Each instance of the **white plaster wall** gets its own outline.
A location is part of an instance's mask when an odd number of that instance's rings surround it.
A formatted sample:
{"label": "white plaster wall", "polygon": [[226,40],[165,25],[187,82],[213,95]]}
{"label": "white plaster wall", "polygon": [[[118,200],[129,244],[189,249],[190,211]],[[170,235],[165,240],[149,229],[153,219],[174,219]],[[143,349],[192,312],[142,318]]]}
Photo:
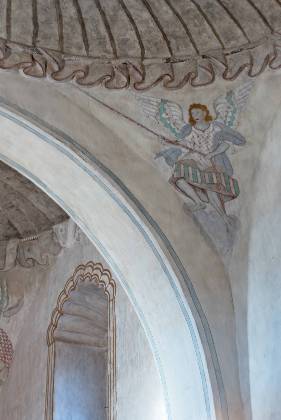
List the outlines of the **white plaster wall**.
{"label": "white plaster wall", "polygon": [[[269,282],[277,281],[276,270],[281,258],[277,258],[278,253],[279,227],[277,222],[278,210],[278,200],[280,208],[280,193],[278,182],[280,176],[279,157],[277,145],[280,140],[276,134],[274,141],[272,131],[273,123],[280,108],[281,88],[280,73],[268,73],[257,79],[248,106],[243,115],[240,128],[246,137],[247,141],[244,151],[234,158],[235,172],[239,174],[241,193],[236,205],[236,213],[239,217],[241,223],[231,258],[227,265],[234,302],[240,383],[243,404],[244,418],[248,420],[270,419],[271,393],[271,386],[266,394],[258,394],[256,389],[269,385],[263,376],[259,374],[260,370],[267,371],[269,377],[273,375],[274,367],[266,362],[269,353],[263,351],[269,343],[278,343],[278,330],[275,317],[271,318],[270,312],[274,310],[278,293],[273,292],[273,286]],[[273,327],[276,334],[269,333]],[[267,334],[272,335],[268,341]],[[264,412],[266,406],[270,411]]]}
{"label": "white plaster wall", "polygon": [[248,279],[249,283],[248,298],[248,328],[250,387],[252,415],[253,420],[279,420],[281,416],[280,394],[281,374],[281,360],[280,356],[281,340],[281,235],[281,185],[280,181],[281,169],[281,114],[279,109],[266,138],[266,142],[256,174],[255,195],[249,250]]}
{"label": "white plaster wall", "polygon": [[[5,276],[8,282],[21,282],[25,291],[25,301],[24,306],[20,312],[8,321],[4,319],[0,320],[0,325],[9,335],[13,342],[15,349],[15,358],[10,371],[9,379],[0,390],[0,420],[44,420],[47,353],[46,334],[52,311],[55,307],[58,296],[77,265],[90,261],[101,262],[103,266],[109,268],[88,239],[82,235],[79,243],[68,249],[63,249],[61,255],[52,261],[49,268],[37,267],[33,269],[17,268],[7,273],[0,273],[1,276]],[[118,420],[134,419],[161,420],[165,419],[162,389],[152,354],[143,330],[126,295],[117,284],[116,312],[117,324],[117,370]]]}

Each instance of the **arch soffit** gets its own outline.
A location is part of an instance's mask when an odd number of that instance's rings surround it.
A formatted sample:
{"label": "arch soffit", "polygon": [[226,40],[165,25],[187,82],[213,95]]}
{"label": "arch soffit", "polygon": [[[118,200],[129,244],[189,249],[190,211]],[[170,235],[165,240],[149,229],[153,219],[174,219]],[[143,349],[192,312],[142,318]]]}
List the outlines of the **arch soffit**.
{"label": "arch soffit", "polygon": [[[190,411],[190,418],[215,419],[213,397],[205,358],[196,325],[179,285],[176,277],[166,257],[148,229],[118,191],[113,191],[112,187],[93,166],[88,164],[54,138],[18,116],[2,108],[0,115],[2,130],[2,140],[0,144],[0,159],[20,172],[35,183],[56,201],[76,222],[84,231],[108,262],[116,274],[133,304],[148,337],[161,379],[166,407],[167,419],[185,419],[187,410]],[[127,240],[120,243],[119,239],[125,230]],[[186,371],[193,372],[192,377],[182,374]],[[133,252],[141,256],[136,263]],[[118,228],[119,232],[111,230],[113,225]],[[178,326],[177,331],[172,327],[176,321]],[[166,307],[165,313],[160,309]]]}

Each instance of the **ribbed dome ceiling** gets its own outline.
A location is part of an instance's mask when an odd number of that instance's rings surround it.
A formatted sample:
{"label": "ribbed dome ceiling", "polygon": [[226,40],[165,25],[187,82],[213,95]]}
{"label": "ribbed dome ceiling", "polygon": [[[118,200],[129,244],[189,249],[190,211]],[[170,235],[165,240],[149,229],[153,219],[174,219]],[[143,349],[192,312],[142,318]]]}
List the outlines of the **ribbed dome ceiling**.
{"label": "ribbed dome ceiling", "polygon": [[43,77],[48,73],[57,80],[64,80],[75,76],[81,84],[93,84],[105,82],[108,87],[125,87],[133,80],[139,89],[148,87],[163,80],[166,87],[180,87],[188,81],[195,85],[206,84],[212,81],[219,65],[224,66],[224,78],[235,77],[241,66],[245,66],[252,76],[258,73],[266,66],[277,68],[280,64],[277,58],[281,44],[281,0],[107,0],[1,0],[0,34],[2,41],[3,59],[0,64],[3,67],[22,67],[26,74]]}
{"label": "ribbed dome ceiling", "polygon": [[15,237],[20,239],[36,235],[67,219],[68,216],[45,194],[27,179],[0,161],[0,241],[5,241]]}
{"label": "ribbed dome ceiling", "polygon": [[[2,2],[1,21],[1,36],[12,41],[26,44],[30,46],[34,45],[76,55],[113,58],[122,57],[182,57],[221,48],[230,49],[240,47],[249,42],[256,42],[261,38],[281,28],[281,3],[277,0],[131,0],[11,0]],[[6,10],[3,9],[6,2]]]}

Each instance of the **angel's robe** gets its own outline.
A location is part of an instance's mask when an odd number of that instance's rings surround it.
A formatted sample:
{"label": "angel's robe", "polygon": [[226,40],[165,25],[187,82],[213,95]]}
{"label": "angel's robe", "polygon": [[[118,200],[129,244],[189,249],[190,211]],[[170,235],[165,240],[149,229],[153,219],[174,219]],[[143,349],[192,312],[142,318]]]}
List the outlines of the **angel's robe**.
{"label": "angel's robe", "polygon": [[[233,169],[230,161],[225,151],[219,152],[219,147],[221,143],[225,142],[237,145],[241,145],[245,144],[246,140],[241,134],[234,130],[217,121],[213,121],[206,130],[201,130],[189,124],[185,124],[178,135],[178,139],[180,143],[191,149],[191,151],[189,151],[179,158],[182,160],[194,160],[201,170],[209,169],[214,165],[217,171],[226,173],[227,175],[232,176],[233,174]],[[218,153],[213,156],[211,160],[208,155],[215,152],[218,149]]]}

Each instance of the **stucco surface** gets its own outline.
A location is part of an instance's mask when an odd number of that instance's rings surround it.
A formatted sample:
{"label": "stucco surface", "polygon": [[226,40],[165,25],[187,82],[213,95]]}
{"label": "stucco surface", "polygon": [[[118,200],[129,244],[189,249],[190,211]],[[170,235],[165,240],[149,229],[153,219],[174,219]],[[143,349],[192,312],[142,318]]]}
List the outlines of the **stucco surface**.
{"label": "stucco surface", "polygon": [[[239,209],[241,224],[231,259],[228,264],[235,308],[237,339],[237,344],[239,355],[240,381],[243,399],[243,404],[246,418],[260,418],[274,415],[275,403],[267,405],[269,411],[264,412],[260,405],[261,399],[256,393],[255,388],[258,383],[263,387],[264,380],[258,373],[260,368],[265,370],[269,376],[274,375],[272,366],[268,359],[259,359],[259,365],[252,362],[254,355],[263,351],[263,343],[270,342],[264,338],[265,329],[258,319],[267,319],[267,326],[265,330],[273,328],[275,332],[271,337],[271,344],[275,347],[274,343],[280,331],[274,320],[271,310],[270,295],[275,288],[265,280],[273,278],[279,283],[279,276],[273,274],[276,266],[272,263],[273,259],[278,264],[279,259],[275,254],[278,250],[278,225],[275,221],[277,216],[275,212],[278,198],[278,184],[273,179],[271,175],[278,172],[277,145],[278,134],[274,131],[278,125],[278,110],[280,106],[280,77],[273,77],[260,82],[256,87],[256,95],[252,99],[250,104],[251,110],[248,117],[247,132],[251,142],[244,155],[238,163],[240,172],[244,174],[245,188],[241,192],[241,197]],[[269,235],[275,246],[266,247],[264,235]],[[268,225],[264,226],[265,220]]]}
{"label": "stucco surface", "polygon": [[279,419],[281,415],[279,397],[281,370],[279,352],[281,336],[280,313],[280,208],[280,186],[278,181],[280,174],[280,159],[276,158],[280,153],[280,132],[281,124],[280,105],[276,107],[276,112],[272,112],[272,117],[262,147],[260,160],[255,173],[253,196],[253,204],[249,235],[247,276],[248,282],[247,317],[248,339],[249,375],[249,389],[250,399],[249,403],[251,407],[253,419]]}

